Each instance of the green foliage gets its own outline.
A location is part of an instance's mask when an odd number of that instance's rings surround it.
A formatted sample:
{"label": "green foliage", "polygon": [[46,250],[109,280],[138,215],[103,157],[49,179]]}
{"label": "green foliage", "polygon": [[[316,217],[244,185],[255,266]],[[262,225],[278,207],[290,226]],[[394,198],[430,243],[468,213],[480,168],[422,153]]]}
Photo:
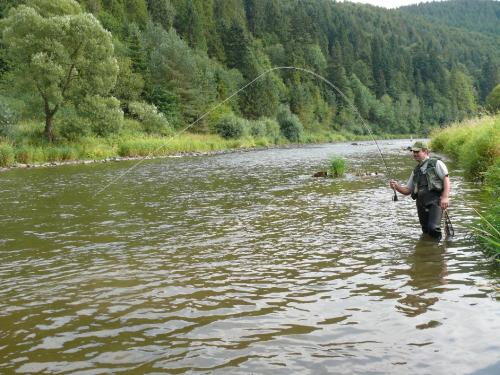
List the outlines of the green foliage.
{"label": "green foliage", "polygon": [[0,96],[0,137],[9,135],[12,129],[17,123],[19,120],[19,114],[14,107],[7,98]]}
{"label": "green foliage", "polygon": [[222,118],[215,124],[215,130],[218,135],[225,139],[237,139],[242,137],[246,132],[247,128],[247,124],[245,120],[241,118],[237,117],[233,115],[229,115]]}
{"label": "green foliage", "polygon": [[116,84],[112,91],[112,95],[124,102],[137,101],[140,97],[143,91],[145,83],[143,76],[139,73],[135,73],[132,69],[132,60],[127,57],[121,57],[117,59],[119,71]]}
{"label": "green foliage", "polygon": [[[144,32],[143,37],[146,48],[148,67],[151,74],[150,78],[153,83],[150,92],[168,90],[170,99],[178,100],[182,120],[186,123],[190,123],[206,110],[217,94],[216,77],[216,67],[203,55],[197,55],[178,35],[174,30],[164,31],[161,27],[149,24]],[[158,104],[159,109],[163,111],[163,106]]]}
{"label": "green foliage", "polygon": [[14,150],[12,146],[8,144],[2,143],[0,143],[0,167],[8,167],[12,165],[14,161]]}
{"label": "green foliage", "polygon": [[66,108],[61,111],[60,119],[57,123],[57,126],[59,135],[66,139],[72,141],[76,141],[85,136],[89,136],[91,133],[91,128],[89,123],[86,119],[79,116],[74,108]]}
{"label": "green foliage", "polygon": [[33,9],[40,15],[45,18],[57,16],[72,15],[76,15],[80,14],[82,10],[80,6],[77,1],[73,0],[29,0],[25,2],[27,6]]}
{"label": "green foliage", "polygon": [[478,213],[479,219],[474,229],[476,237],[481,243],[486,253],[498,261],[500,256],[500,145],[500,116],[486,117],[480,120],[471,121],[467,123],[457,124],[432,134],[431,148],[449,153],[458,161],[460,167],[464,168],[466,175],[471,179],[482,180],[484,184],[484,189],[489,195],[489,204],[484,213]]}
{"label": "green foliage", "polygon": [[330,162],[328,170],[328,175],[332,177],[340,177],[344,176],[347,166],[347,162],[342,158],[338,156],[333,156],[330,161]]}
{"label": "green foliage", "polygon": [[154,134],[167,135],[172,134],[172,130],[168,122],[162,112],[158,112],[157,108],[153,105],[148,104],[144,102],[131,102],[128,106],[129,111],[132,116],[137,118],[141,123],[143,130],[148,134]]}
{"label": "green foliage", "polygon": [[301,141],[303,136],[304,128],[302,124],[297,116],[291,113],[289,109],[285,107],[281,109],[279,113],[277,118],[280,128],[280,130],[284,137],[291,142],[297,143]]}
{"label": "green foliage", "polygon": [[475,236],[480,242],[486,255],[500,265],[500,202],[497,201],[493,208],[490,208],[485,215],[482,215],[476,211],[479,217],[479,219],[473,228]]}
{"label": "green foliage", "polygon": [[33,93],[43,106],[44,110],[46,126],[45,132],[49,140],[53,139],[52,119],[61,107],[68,103],[80,101],[85,95],[107,95],[115,84],[118,68],[113,52],[111,37],[91,14],[81,13],[78,3],[72,0],[32,0],[26,5],[20,5],[9,12],[9,16],[1,22],[2,40],[7,47],[7,58],[11,64],[13,74],[18,91]]}
{"label": "green foliage", "polygon": [[500,5],[497,1],[483,0],[455,0],[441,3],[437,2],[424,3],[400,8],[403,12],[410,14],[420,15],[436,23],[444,23],[455,28],[460,28],[473,31],[481,32],[498,36],[500,33],[500,26],[498,20],[498,16],[500,13]]}
{"label": "green foliage", "polygon": [[495,112],[496,112],[500,111],[500,84],[498,84],[492,91],[488,96],[486,100],[487,107],[490,111]]}
{"label": "green foliage", "polygon": [[148,11],[150,15],[151,20],[155,23],[160,24],[165,30],[169,30],[172,26],[176,13],[176,9],[172,4],[170,0],[147,0]]}
{"label": "green foliage", "polygon": [[500,120],[495,123],[488,126],[483,126],[480,131],[475,130],[465,142],[458,159],[465,169],[467,176],[472,179],[484,180],[484,174],[488,168],[490,166],[494,163],[495,157],[500,157],[498,154],[500,151]]}
{"label": "green foliage", "polygon": [[93,133],[99,136],[105,137],[118,132],[121,128],[123,124],[123,112],[120,107],[120,103],[116,98],[110,97],[91,96],[86,98],[78,107],[78,112],[82,118],[89,122],[89,126]]}
{"label": "green foliage", "polygon": [[[249,128],[257,138],[263,137],[260,118],[276,118],[281,103],[290,108],[300,121],[280,122],[281,133],[298,142],[303,127],[310,140],[334,130],[361,137],[366,133],[349,103],[353,103],[375,133],[408,133],[425,135],[431,127],[475,116],[481,108],[498,108],[492,90],[500,81],[500,40],[494,36],[498,27],[494,22],[498,3],[485,0],[461,0],[435,3],[393,11],[363,5],[327,0],[306,1],[246,0],[29,0],[21,2],[3,0],[0,5],[1,26],[0,57],[0,94],[24,101],[26,109],[44,115],[47,138],[52,138],[59,133],[69,140],[85,137],[92,133],[89,119],[74,120],[70,112],[79,118],[78,105],[86,96],[116,97],[126,109],[129,103],[145,101],[156,106],[173,128],[183,129],[243,86],[274,66],[294,66],[311,70],[325,77],[341,90],[343,95],[307,73],[289,70],[272,71],[263,76],[224,105],[226,111],[256,122]],[[218,118],[209,114],[189,129],[204,134],[212,129]],[[27,119],[32,113],[15,111]],[[414,14],[434,20],[429,22]],[[459,28],[451,29],[445,23]]]}

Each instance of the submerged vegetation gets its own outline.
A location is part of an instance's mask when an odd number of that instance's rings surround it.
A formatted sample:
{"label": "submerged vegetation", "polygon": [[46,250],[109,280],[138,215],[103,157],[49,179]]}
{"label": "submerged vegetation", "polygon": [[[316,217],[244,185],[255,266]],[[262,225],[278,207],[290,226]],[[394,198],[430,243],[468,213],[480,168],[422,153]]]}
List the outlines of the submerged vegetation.
{"label": "submerged vegetation", "polygon": [[344,176],[346,169],[347,165],[346,160],[338,156],[333,156],[330,160],[330,162],[328,170],[328,175],[332,177],[340,177]]}
{"label": "submerged vegetation", "polygon": [[454,158],[464,170],[467,177],[483,184],[489,204],[485,212],[479,213],[480,218],[475,228],[476,235],[483,245],[488,255],[494,257],[500,262],[500,115],[471,120],[463,123],[459,123],[433,133],[431,145],[434,150],[443,152]]}

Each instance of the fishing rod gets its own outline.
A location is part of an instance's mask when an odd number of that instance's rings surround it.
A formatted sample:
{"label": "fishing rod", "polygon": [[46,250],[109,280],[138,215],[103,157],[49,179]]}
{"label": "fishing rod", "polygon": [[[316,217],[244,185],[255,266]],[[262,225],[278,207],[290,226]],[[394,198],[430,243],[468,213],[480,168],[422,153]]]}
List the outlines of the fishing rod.
{"label": "fishing rod", "polygon": [[[389,178],[392,174],[386,162],[380,147],[373,134],[370,128],[366,123],[356,107],[348,97],[337,87],[331,82],[322,76],[310,70],[303,68],[291,66],[277,66],[269,69],[265,71],[251,81],[217,104],[187,126],[171,136],[164,143],[144,157],[106,185],[95,193],[94,196],[97,196],[114,183],[122,178],[142,163],[143,161],[148,159],[162,149],[166,144],[177,136],[183,133],[196,124],[216,109],[224,104],[242,91],[246,89],[258,80],[273,71],[278,70],[296,70],[310,74],[326,83],[338,93],[342,96],[342,97],[352,108],[358,116],[362,124],[369,134],[376,146],[381,157],[384,166],[387,171]],[[394,195],[392,198],[393,201],[398,201],[396,191],[393,187]]]}
{"label": "fishing rod", "polygon": [[447,209],[443,209],[444,213],[445,229],[445,232],[447,237],[453,237],[455,233],[454,229],[449,216],[448,211]]}
{"label": "fishing rod", "polygon": [[[370,128],[360,113],[357,108],[353,103],[341,90],[328,80],[322,76],[314,72],[304,68],[285,66],[277,67],[272,69],[291,69],[306,72],[312,75],[328,84],[332,88],[341,95],[344,100],[348,103],[358,116],[362,124],[368,132],[372,140],[375,144],[381,157],[384,166],[387,171],[389,178],[392,174],[386,162],[383,154],[380,147],[373,134]],[[398,201],[395,187],[393,189],[394,194],[392,198],[393,201]]]}

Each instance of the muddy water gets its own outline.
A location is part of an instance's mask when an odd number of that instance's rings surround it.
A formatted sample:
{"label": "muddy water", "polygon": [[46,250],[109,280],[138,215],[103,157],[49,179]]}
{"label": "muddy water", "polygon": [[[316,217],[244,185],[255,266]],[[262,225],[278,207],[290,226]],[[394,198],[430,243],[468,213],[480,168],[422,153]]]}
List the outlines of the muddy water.
{"label": "muddy water", "polygon": [[[148,161],[96,197],[93,193],[133,165],[126,163],[3,172],[0,176],[0,373],[114,374],[119,373],[293,374],[410,373],[494,374],[500,372],[500,305],[498,276],[469,238],[467,226],[473,221],[473,208],[482,205],[477,186],[465,182],[452,163],[451,214],[456,233],[455,238],[435,244],[421,237],[413,201],[409,197],[393,203],[376,147],[368,142],[249,152],[216,156]],[[402,149],[410,141],[388,141],[380,143],[393,175],[405,182],[415,162]],[[335,153],[349,162],[348,176],[337,180],[311,178]]]}

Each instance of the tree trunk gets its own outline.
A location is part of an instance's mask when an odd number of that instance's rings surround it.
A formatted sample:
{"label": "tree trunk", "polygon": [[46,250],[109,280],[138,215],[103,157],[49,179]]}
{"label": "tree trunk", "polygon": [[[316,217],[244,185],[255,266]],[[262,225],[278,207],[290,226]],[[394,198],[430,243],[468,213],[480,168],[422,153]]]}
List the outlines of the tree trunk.
{"label": "tree trunk", "polygon": [[46,112],[45,121],[45,127],[44,132],[49,142],[52,143],[54,139],[53,128],[52,122],[54,113],[50,112]]}

